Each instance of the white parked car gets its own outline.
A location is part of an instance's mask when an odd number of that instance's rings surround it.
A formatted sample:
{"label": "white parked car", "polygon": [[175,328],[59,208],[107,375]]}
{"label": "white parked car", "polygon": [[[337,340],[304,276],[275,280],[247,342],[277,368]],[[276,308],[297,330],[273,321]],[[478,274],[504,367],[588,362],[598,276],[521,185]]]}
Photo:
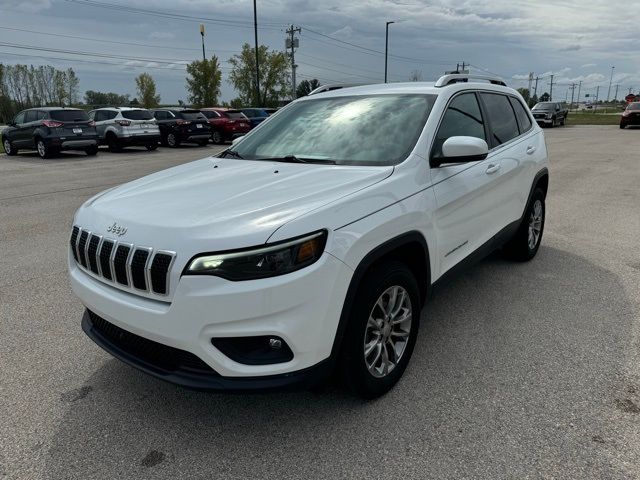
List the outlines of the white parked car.
{"label": "white parked car", "polygon": [[84,331],[98,344],[119,359],[150,374],[184,386],[205,389],[254,390],[314,384],[338,368],[354,391],[368,398],[384,394],[398,381],[410,360],[419,327],[420,313],[432,287],[466,264],[502,247],[516,261],[535,257],[543,233],[548,176],[545,137],[518,93],[498,79],[457,74],[429,83],[371,85],[315,93],[291,103],[217,157],[211,157],[162,171],[104,192],[88,200],[75,214],[69,252],[69,269],[73,290],[87,308],[82,323]]}

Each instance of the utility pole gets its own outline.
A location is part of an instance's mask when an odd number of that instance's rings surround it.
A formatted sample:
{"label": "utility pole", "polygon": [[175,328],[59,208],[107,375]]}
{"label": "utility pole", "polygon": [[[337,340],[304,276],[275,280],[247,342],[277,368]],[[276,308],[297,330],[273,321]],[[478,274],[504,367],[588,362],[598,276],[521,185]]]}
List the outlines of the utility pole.
{"label": "utility pole", "polygon": [[610,93],[612,82],[613,73],[615,68],[615,66],[612,66],[611,69],[610,80],[607,94],[607,98],[606,101],[608,102],[610,98]]}
{"label": "utility pole", "polygon": [[598,100],[599,96],[599,90],[600,86],[597,86],[596,95],[596,97],[594,107],[594,115],[597,109]]}
{"label": "utility pole", "polygon": [[529,73],[528,84],[528,89],[529,95],[531,98],[531,90],[533,78],[533,72],[531,72]]}
{"label": "utility pole", "polygon": [[259,108],[261,102],[260,95],[260,80],[259,65],[258,42],[258,38],[257,15],[257,11],[256,0],[253,1],[254,11],[254,24],[255,46],[256,74],[256,93],[255,106]]}
{"label": "utility pole", "polygon": [[386,21],[385,34],[385,56],[384,77],[384,83],[387,83],[387,79],[388,57],[388,37],[389,25],[395,23],[394,21],[388,21],[387,23]]}
{"label": "utility pole", "polygon": [[554,76],[552,73],[550,76],[550,88],[549,101],[553,101],[553,82]]}
{"label": "utility pole", "polygon": [[618,84],[615,85],[616,87],[613,101],[616,102],[617,100],[618,90],[620,85]]}
{"label": "utility pole", "polygon": [[577,103],[579,107],[581,91],[581,87],[582,81],[579,81],[578,88]]}
{"label": "utility pole", "polygon": [[203,61],[205,61],[206,60],[205,49],[204,39],[205,35],[205,28],[204,24],[200,24],[200,32],[202,39],[202,47]]}
{"label": "utility pole", "polygon": [[296,70],[297,66],[295,63],[295,48],[299,48],[299,39],[295,37],[295,33],[301,33],[301,27],[294,28],[293,23],[286,32],[289,36],[285,42],[285,47],[291,50],[290,55],[291,59],[292,77],[292,99],[296,99]]}
{"label": "utility pole", "polygon": [[535,82],[534,96],[537,98],[537,94],[538,82],[540,77],[536,75]]}
{"label": "utility pole", "polygon": [[573,108],[574,96],[575,89],[576,85],[577,84],[573,83],[571,85],[571,90],[572,94],[570,108],[571,109]]}

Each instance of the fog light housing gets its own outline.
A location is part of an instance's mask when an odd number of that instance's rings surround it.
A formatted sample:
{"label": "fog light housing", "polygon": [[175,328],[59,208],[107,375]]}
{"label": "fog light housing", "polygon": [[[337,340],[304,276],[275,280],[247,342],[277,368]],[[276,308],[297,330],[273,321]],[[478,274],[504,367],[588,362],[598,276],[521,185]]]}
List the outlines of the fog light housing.
{"label": "fog light housing", "polygon": [[286,342],[281,337],[270,335],[268,336],[236,337],[230,337],[212,338],[210,343],[221,352],[232,360],[238,363],[248,365],[265,365],[283,363],[293,360],[293,352]]}

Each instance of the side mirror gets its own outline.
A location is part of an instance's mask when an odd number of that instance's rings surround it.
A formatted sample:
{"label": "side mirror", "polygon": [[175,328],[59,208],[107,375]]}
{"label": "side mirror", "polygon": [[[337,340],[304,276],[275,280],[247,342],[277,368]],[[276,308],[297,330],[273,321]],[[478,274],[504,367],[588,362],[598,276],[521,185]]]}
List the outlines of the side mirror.
{"label": "side mirror", "polygon": [[466,136],[455,136],[447,139],[442,146],[442,150],[443,158],[432,159],[432,165],[436,167],[448,163],[460,163],[473,162],[483,160],[488,156],[488,147],[487,142],[479,138]]}
{"label": "side mirror", "polygon": [[243,137],[244,136],[240,136],[235,138],[232,140],[232,146],[237,144]]}

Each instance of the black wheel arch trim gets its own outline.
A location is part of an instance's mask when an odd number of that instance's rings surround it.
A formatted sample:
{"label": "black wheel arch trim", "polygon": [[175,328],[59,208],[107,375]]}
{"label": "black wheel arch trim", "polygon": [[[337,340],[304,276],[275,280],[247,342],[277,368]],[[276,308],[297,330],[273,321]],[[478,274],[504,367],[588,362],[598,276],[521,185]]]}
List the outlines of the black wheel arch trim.
{"label": "black wheel arch trim", "polygon": [[[425,258],[425,266],[426,278],[421,279],[416,278],[421,291],[424,287],[423,304],[429,294],[431,289],[431,279],[430,256],[427,242],[423,234],[417,231],[409,231],[385,242],[376,247],[364,256],[354,271],[345,298],[335,335],[330,357],[334,366],[338,359],[344,335],[351,316],[356,295],[359,287],[367,271],[378,261],[393,251],[405,245],[417,243],[421,245],[424,250]],[[426,284],[421,285],[422,281]]]}

